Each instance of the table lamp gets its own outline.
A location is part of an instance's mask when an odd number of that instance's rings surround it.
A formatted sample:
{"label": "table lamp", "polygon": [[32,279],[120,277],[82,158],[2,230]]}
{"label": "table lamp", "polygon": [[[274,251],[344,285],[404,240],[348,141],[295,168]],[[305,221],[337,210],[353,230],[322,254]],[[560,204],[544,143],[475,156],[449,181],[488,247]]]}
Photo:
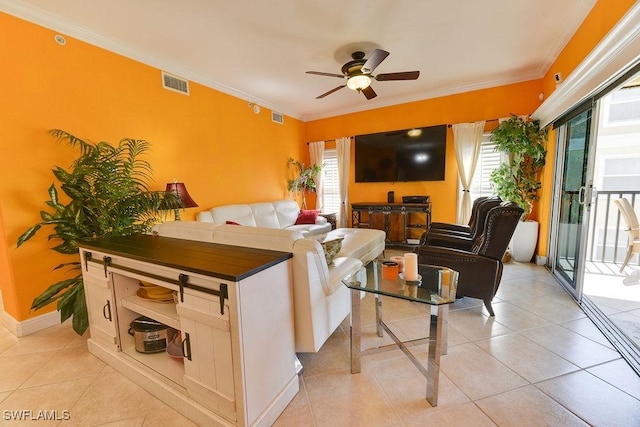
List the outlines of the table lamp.
{"label": "table lamp", "polygon": [[174,208],[175,220],[180,222],[180,209],[195,207],[198,207],[197,203],[192,199],[188,192],[184,183],[175,181],[171,183],[167,183],[165,191],[173,193],[178,197],[179,201],[179,207]]}

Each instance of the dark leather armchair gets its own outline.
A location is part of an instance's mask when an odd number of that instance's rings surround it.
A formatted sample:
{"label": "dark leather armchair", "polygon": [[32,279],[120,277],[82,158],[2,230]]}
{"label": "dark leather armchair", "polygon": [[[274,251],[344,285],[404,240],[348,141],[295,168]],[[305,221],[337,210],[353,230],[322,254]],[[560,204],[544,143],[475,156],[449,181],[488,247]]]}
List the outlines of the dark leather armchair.
{"label": "dark leather armchair", "polygon": [[431,229],[422,236],[420,244],[448,247],[463,250],[470,251],[478,241],[478,239],[482,236],[485,225],[485,220],[490,210],[495,207],[500,205],[503,201],[497,196],[493,196],[478,203],[472,227],[468,233],[462,232],[456,232],[439,229]]}
{"label": "dark leather armchair", "polygon": [[473,202],[470,217],[467,225],[456,224],[439,222],[432,222],[429,231],[440,232],[446,232],[465,233],[469,234],[474,227],[477,222],[477,211],[480,204],[489,197],[477,197]]}
{"label": "dark leather armchair", "polygon": [[515,229],[524,211],[512,202],[502,202],[499,206],[493,207],[486,216],[482,235],[470,251],[425,244],[416,248],[419,263],[444,266],[459,272],[457,291],[457,297],[465,296],[482,299],[490,315],[494,316],[491,302],[498,289],[502,274],[503,266],[502,259]]}

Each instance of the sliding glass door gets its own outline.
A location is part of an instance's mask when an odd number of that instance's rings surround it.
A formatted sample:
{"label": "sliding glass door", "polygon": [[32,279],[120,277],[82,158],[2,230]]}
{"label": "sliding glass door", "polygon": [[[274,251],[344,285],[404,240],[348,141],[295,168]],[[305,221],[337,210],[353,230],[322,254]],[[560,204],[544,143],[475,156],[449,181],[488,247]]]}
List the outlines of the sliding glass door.
{"label": "sliding glass door", "polygon": [[554,197],[555,230],[552,251],[552,262],[553,272],[578,301],[581,299],[582,285],[582,276],[584,272],[584,252],[587,246],[588,226],[588,216],[591,203],[592,183],[592,147],[593,143],[592,132],[592,109],[588,109],[569,120],[558,129],[558,158],[556,168],[556,185]]}

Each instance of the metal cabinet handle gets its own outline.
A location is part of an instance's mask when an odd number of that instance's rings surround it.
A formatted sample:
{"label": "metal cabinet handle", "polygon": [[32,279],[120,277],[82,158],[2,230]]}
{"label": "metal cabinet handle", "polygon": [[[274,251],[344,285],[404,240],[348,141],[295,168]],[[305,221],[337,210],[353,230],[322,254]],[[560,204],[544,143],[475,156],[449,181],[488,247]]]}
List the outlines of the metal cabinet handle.
{"label": "metal cabinet handle", "polygon": [[185,337],[182,342],[182,349],[183,357],[187,358],[190,362],[192,359],[191,354],[190,339],[190,334],[185,332]]}
{"label": "metal cabinet handle", "polygon": [[110,306],[110,302],[108,299],[107,302],[103,307],[103,317],[108,320],[111,321],[112,321],[112,315]]}

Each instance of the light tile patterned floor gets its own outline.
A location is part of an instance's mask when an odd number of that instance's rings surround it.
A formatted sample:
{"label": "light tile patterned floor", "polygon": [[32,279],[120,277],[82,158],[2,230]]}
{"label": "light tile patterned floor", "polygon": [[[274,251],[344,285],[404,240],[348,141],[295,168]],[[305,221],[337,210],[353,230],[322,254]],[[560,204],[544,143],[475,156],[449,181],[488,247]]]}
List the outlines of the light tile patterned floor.
{"label": "light tile patterned floor", "polygon": [[[277,426],[515,426],[625,426],[640,425],[640,379],[630,368],[567,294],[559,287],[544,268],[529,264],[506,264],[504,277],[494,304],[496,318],[490,318],[480,301],[464,298],[451,305],[448,354],[442,356],[439,405],[432,408],[424,398],[425,380],[399,349],[365,356],[361,374],[350,375],[348,325],[346,320],[318,353],[299,355],[306,370],[300,378],[300,391],[277,421]],[[87,352],[85,338],[77,337],[66,323],[23,338],[17,338],[0,326],[0,426],[42,425],[79,426],[194,426],[191,422]],[[412,338],[427,326],[426,306],[386,299],[384,309],[393,328],[403,337]],[[71,420],[22,422],[5,420],[5,411],[28,410],[48,410],[67,411]],[[365,344],[376,341],[373,325],[373,305],[368,295],[363,304]],[[421,358],[426,358],[426,346],[415,349]]]}

